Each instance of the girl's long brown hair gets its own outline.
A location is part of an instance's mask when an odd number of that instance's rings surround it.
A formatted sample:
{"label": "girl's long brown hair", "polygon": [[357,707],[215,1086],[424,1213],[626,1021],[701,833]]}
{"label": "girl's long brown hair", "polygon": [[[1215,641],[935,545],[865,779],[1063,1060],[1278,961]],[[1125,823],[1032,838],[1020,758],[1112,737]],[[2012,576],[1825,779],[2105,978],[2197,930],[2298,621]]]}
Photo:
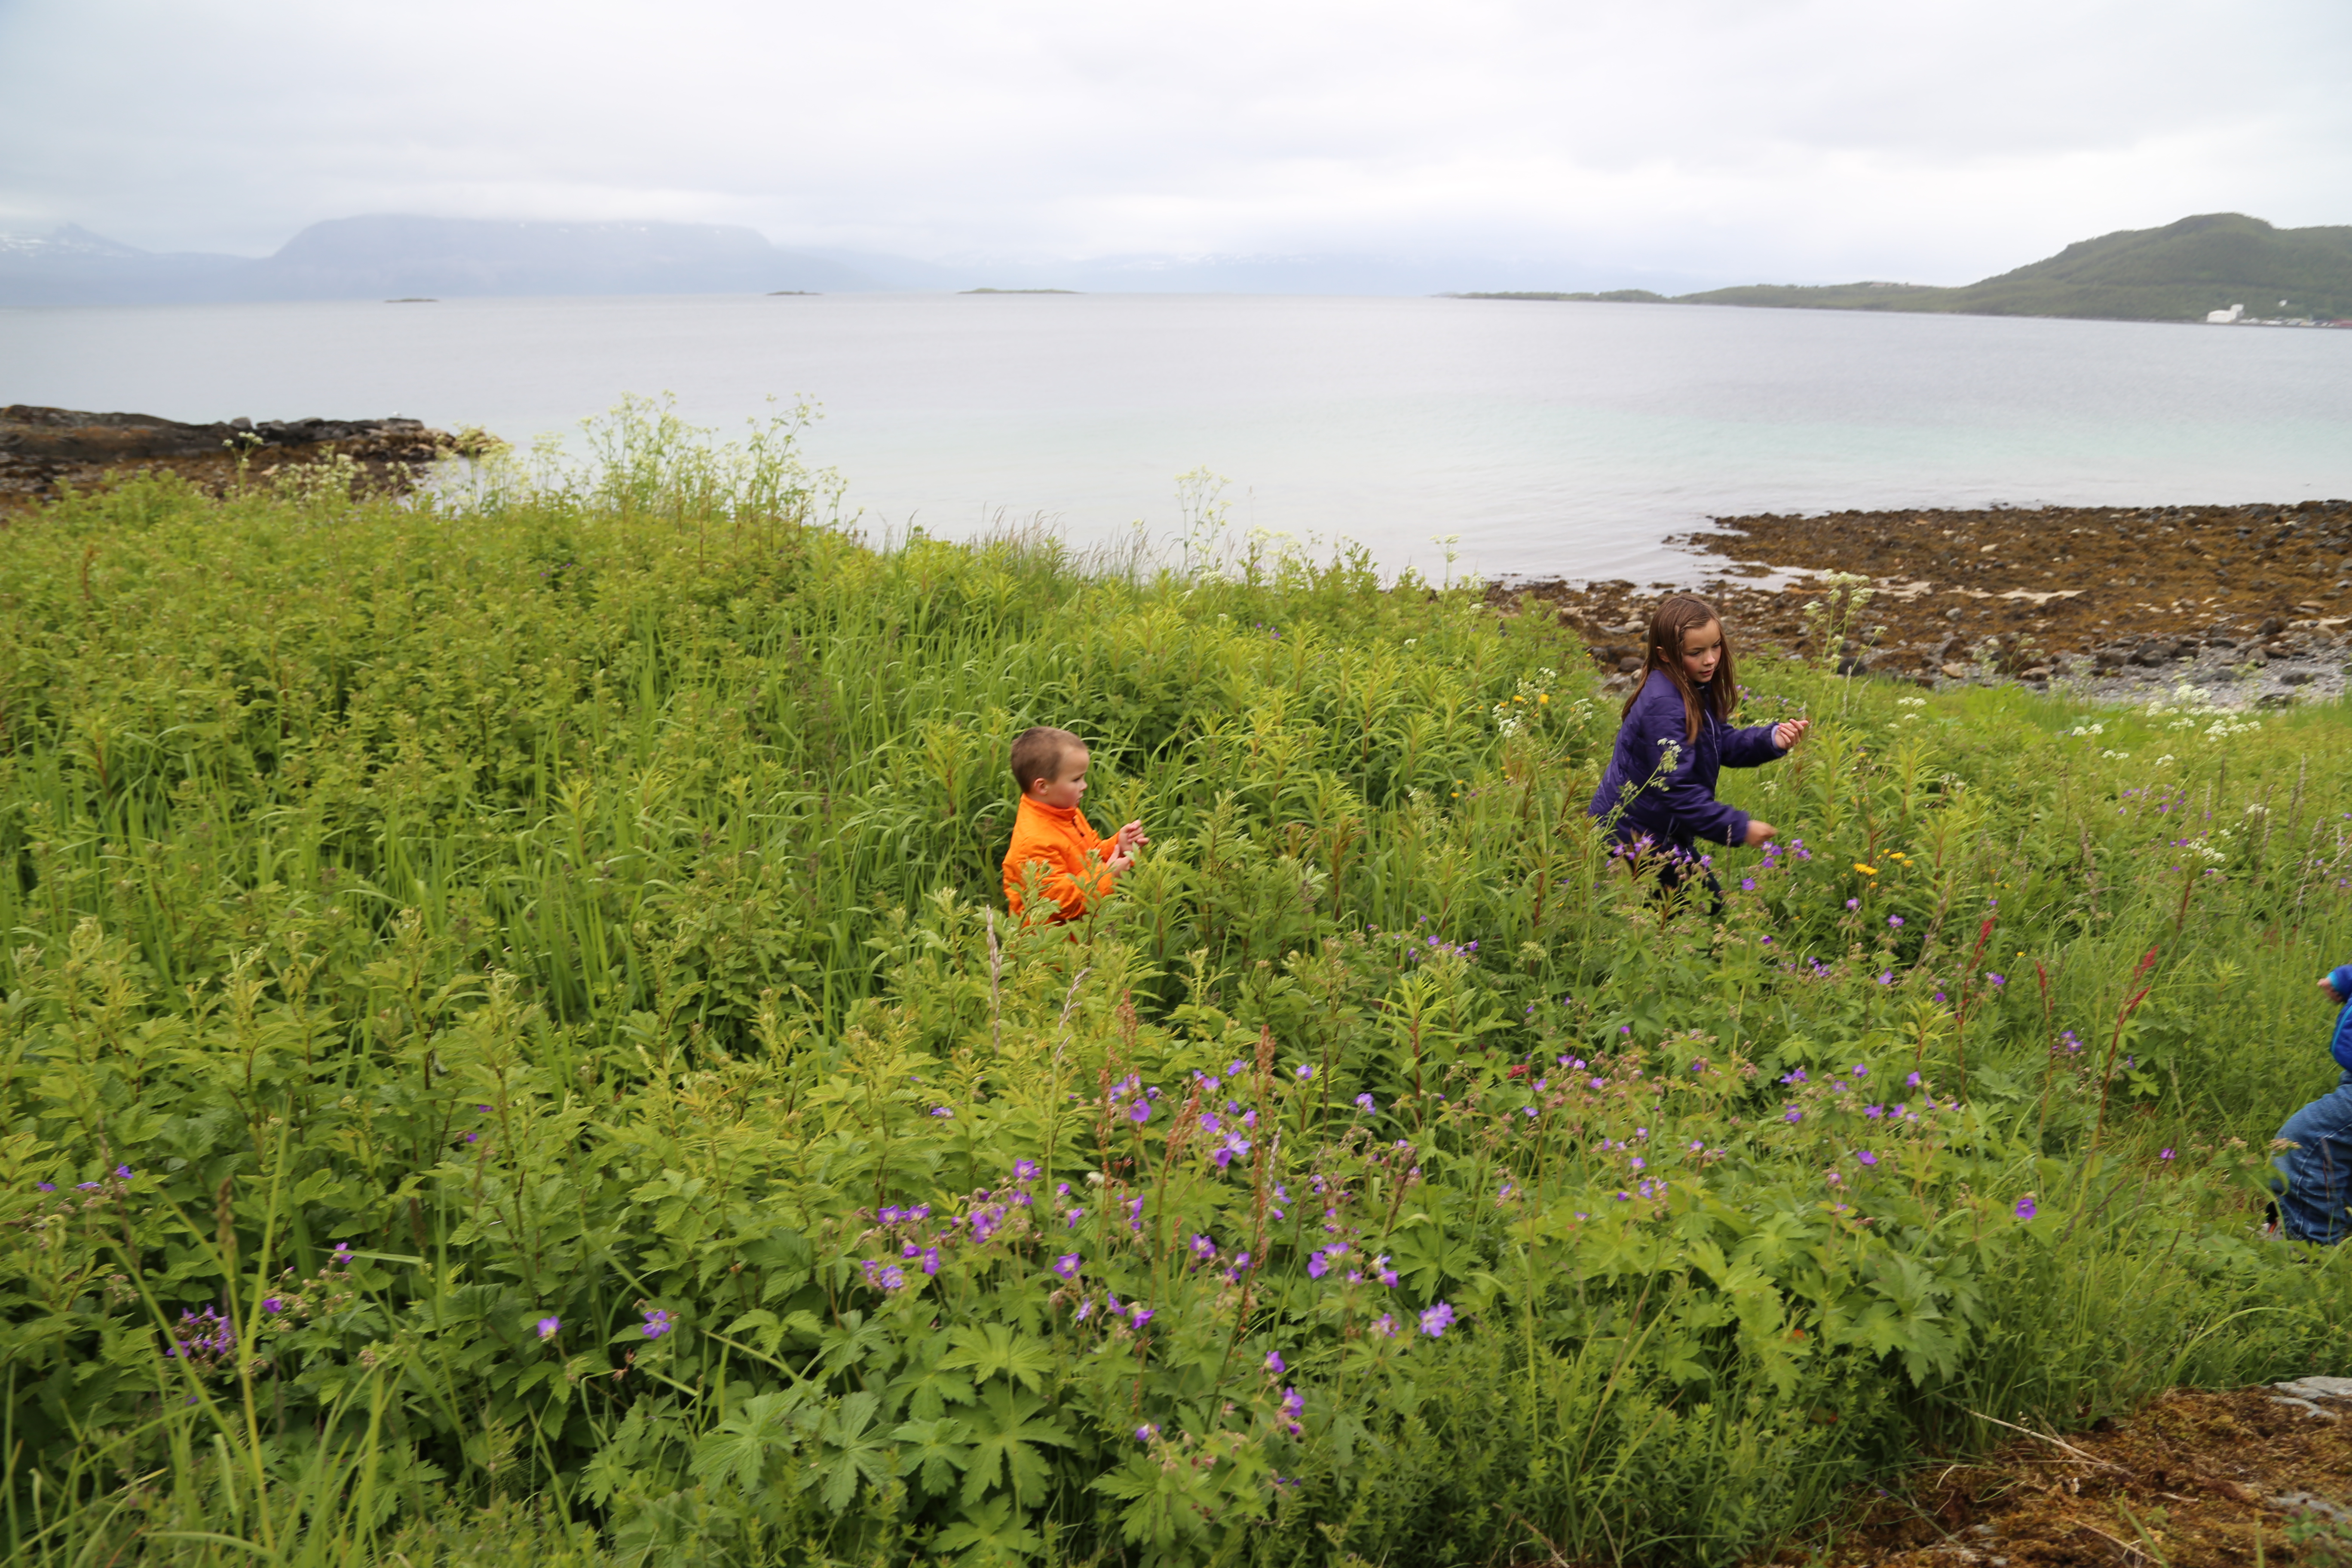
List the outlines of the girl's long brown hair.
{"label": "girl's long brown hair", "polygon": [[1692,682],[1681,663],[1683,636],[1722,618],[1706,600],[1690,594],[1674,594],[1660,602],[1649,622],[1645,668],[1642,679],[1636,681],[1621,711],[1621,721],[1630,713],[1652,670],[1664,670],[1681,693],[1685,715],[1685,744],[1695,741],[1700,726],[1702,707],[1727,723],[1737,708],[1738,690],[1727,628],[1722,631],[1722,652],[1713,676],[1703,689]]}

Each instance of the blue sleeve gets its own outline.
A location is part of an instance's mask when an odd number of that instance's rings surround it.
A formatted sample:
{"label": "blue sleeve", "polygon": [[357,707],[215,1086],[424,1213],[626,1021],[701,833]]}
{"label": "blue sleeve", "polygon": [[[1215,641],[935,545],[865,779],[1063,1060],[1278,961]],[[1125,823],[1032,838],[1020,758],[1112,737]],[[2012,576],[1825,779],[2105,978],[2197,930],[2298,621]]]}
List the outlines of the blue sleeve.
{"label": "blue sleeve", "polygon": [[1737,767],[1755,767],[1775,761],[1784,754],[1773,738],[1775,726],[1765,725],[1740,729],[1726,728],[1722,735],[1720,756],[1723,765]]}
{"label": "blue sleeve", "polygon": [[2345,964],[2331,972],[2329,981],[2336,994],[2347,999],[2338,1015],[2331,1038],[2331,1056],[2337,1065],[2347,1072],[2352,1072],[2352,964]]}

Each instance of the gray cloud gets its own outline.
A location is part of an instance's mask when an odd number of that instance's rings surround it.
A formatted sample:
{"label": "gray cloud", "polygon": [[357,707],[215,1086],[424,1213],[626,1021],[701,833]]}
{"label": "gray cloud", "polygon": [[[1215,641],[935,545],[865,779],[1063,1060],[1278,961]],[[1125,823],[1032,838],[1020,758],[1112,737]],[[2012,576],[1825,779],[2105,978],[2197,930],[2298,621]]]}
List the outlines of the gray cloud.
{"label": "gray cloud", "polygon": [[1146,0],[1131,5],[877,0],[848,7],[730,0],[415,3],[393,10],[275,0],[0,0],[0,228],[71,220],[145,247],[268,252],[311,220],[365,212],[556,218],[646,217],[751,224],[779,243],[957,257],[1337,253],[1513,258],[1557,268],[1561,283],[1897,279],[1958,283],[2047,254],[2070,240],[2204,210],[2246,210],[2284,225],[2352,221],[2351,11],[2336,0],[1870,4],[1807,0],[1631,5]]}

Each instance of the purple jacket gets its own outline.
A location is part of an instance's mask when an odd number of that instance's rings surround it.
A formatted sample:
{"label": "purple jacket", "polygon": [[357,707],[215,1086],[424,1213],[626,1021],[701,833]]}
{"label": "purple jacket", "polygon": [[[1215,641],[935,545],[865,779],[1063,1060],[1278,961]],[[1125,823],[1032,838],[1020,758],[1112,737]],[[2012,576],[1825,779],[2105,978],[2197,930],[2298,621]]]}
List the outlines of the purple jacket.
{"label": "purple jacket", "polygon": [[[1698,837],[1732,847],[1745,842],[1750,815],[1716,800],[1714,790],[1720,766],[1753,767],[1776,760],[1784,753],[1772,739],[1772,725],[1734,729],[1702,708],[1699,732],[1686,742],[1685,709],[1678,688],[1665,671],[1652,668],[1622,723],[1611,761],[1588,811],[1600,819],[1617,808],[1629,786],[1641,792],[1626,801],[1615,826],[1615,837],[1627,843],[1643,836],[1687,850]],[[1676,767],[1652,784],[1668,741],[1681,749]]]}

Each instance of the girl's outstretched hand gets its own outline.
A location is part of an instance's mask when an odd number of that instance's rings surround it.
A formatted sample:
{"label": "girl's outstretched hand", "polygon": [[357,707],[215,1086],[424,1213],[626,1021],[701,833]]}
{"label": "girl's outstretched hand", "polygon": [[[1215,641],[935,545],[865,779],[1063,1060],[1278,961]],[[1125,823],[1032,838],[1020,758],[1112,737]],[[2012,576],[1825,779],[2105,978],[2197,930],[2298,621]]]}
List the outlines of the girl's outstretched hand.
{"label": "girl's outstretched hand", "polygon": [[2317,983],[2319,987],[2330,1000],[2340,1005],[2348,999],[2336,990],[2332,975],[2321,977]]}
{"label": "girl's outstretched hand", "polygon": [[1773,732],[1774,744],[1784,752],[1790,750],[1803,738],[1810,726],[1810,720],[1801,719],[1780,722],[1775,726]]}
{"label": "girl's outstretched hand", "polygon": [[1779,830],[1773,826],[1760,819],[1751,817],[1748,826],[1745,841],[1746,847],[1757,847],[1777,837]]}

